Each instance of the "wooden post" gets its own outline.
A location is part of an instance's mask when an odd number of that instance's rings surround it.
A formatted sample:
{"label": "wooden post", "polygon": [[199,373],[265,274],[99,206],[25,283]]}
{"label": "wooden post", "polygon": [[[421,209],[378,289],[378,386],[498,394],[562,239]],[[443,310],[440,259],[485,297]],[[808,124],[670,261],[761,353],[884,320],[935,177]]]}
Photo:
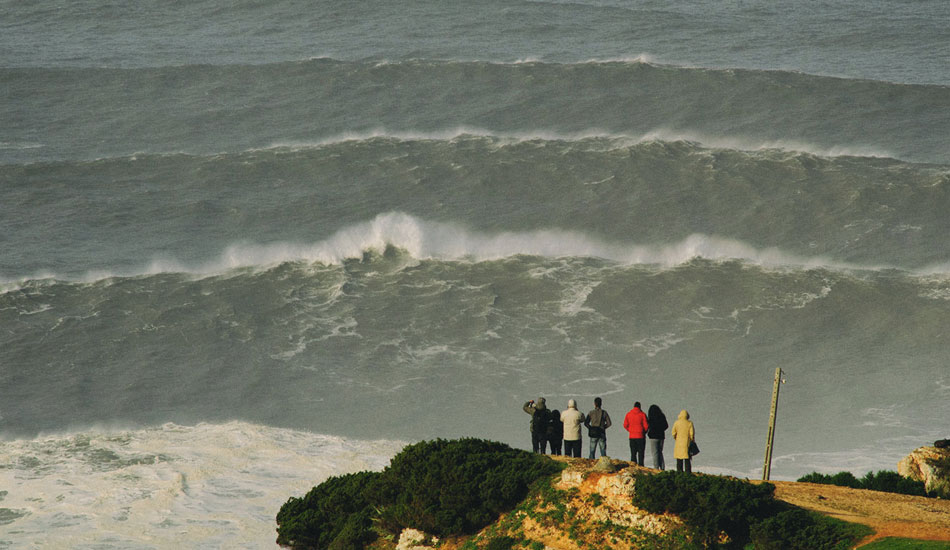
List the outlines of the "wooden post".
{"label": "wooden post", "polygon": [[781,368],[777,368],[775,374],[771,404],[771,410],[770,414],[768,438],[766,447],[763,474],[763,480],[769,480],[775,431],[775,426],[779,392],[779,388],[782,381],[782,372]]}

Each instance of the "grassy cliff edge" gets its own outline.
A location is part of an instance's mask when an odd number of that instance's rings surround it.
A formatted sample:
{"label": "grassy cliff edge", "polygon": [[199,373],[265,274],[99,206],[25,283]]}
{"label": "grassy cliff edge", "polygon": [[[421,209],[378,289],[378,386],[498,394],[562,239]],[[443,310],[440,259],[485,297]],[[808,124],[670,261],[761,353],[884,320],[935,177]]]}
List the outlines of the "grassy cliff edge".
{"label": "grassy cliff edge", "polygon": [[[863,510],[856,504],[878,502],[867,496],[876,492],[804,483],[759,483],[718,476],[660,473],[624,461],[572,459],[531,454],[500,443],[474,439],[423,442],[405,447],[382,472],[366,472],[331,478],[300,498],[290,498],[277,515],[279,545],[295,549],[378,550],[437,548],[448,550],[532,550],[740,548],[744,550],[843,549],[873,541],[873,548],[950,549],[950,502],[928,498],[929,516],[907,496],[886,494],[873,511]],[[918,540],[898,540],[893,536],[944,541],[924,544]]]}

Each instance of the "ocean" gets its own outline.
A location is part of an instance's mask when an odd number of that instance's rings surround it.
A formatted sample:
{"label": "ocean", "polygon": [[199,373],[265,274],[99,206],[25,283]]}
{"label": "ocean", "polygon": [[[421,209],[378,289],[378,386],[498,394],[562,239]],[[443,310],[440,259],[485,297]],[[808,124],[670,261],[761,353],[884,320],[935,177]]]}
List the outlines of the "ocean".
{"label": "ocean", "polygon": [[283,502],[334,475],[382,467],[408,442],[476,436],[530,449],[525,401],[543,396],[557,410],[575,398],[585,413],[598,395],[617,426],[608,431],[608,455],[630,458],[620,422],[635,401],[659,405],[670,419],[688,409],[702,450],[695,471],[761,478],[775,368],[783,369],[771,478],[791,480],[810,472],[892,470],[909,451],[950,435],[950,30],[950,5],[940,0],[843,2],[738,0],[671,3],[650,0],[302,2],[0,0],[0,548],[146,549],[276,548],[275,515]]}

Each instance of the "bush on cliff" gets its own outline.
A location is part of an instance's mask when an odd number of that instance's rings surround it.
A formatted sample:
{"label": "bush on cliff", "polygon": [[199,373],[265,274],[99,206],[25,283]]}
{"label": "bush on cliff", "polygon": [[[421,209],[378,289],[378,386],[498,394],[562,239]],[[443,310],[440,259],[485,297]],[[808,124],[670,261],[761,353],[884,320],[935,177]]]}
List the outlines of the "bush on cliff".
{"label": "bush on cliff", "polygon": [[278,534],[277,543],[300,548],[316,548],[334,550],[359,550],[377,537],[371,529],[372,508],[366,494],[366,488],[377,480],[381,474],[373,472],[361,472],[331,478],[314,488],[301,498],[290,498],[281,508],[277,516]]}
{"label": "bush on cliff", "polygon": [[[653,513],[669,512],[679,516],[685,524],[691,541],[706,548],[724,547],[731,548],[742,548],[751,541],[757,550],[835,550],[839,548],[848,548],[852,541],[866,533],[859,527],[797,509],[774,499],[774,485],[767,483],[755,484],[728,477],[697,475],[669,471],[658,474],[637,474],[633,503],[638,507]],[[720,539],[722,534],[726,534],[727,540]]]}
{"label": "bush on cliff", "polygon": [[773,514],[778,510],[773,498],[774,486],[767,483],[756,485],[730,478],[689,474],[680,472],[666,471],[659,474],[637,474],[634,501],[636,506],[652,513],[669,512],[679,516],[687,526],[692,540],[706,547],[716,546],[721,533],[725,533],[733,545],[740,548],[750,540],[750,525]]}
{"label": "bush on cliff", "polygon": [[450,441],[440,439],[408,446],[395,456],[372,490],[374,501],[382,507],[381,516],[386,528],[394,531],[406,527],[413,527],[439,536],[472,533],[494,521],[501,513],[511,509],[526,497],[533,482],[560,470],[564,466],[543,456],[514,449],[504,444],[476,439],[466,439]]}
{"label": "bush on cliff", "polygon": [[850,524],[812,512],[797,508],[792,508],[753,524],[750,529],[750,537],[756,550],[847,550],[852,547],[853,542],[870,533],[870,528],[862,525]]}
{"label": "bush on cliff", "polygon": [[562,465],[545,457],[512,448],[504,444],[477,439],[439,440],[408,445],[393,458],[390,465],[380,473],[365,472],[331,478],[313,489],[304,498],[290,498],[277,514],[278,544],[300,548],[315,548],[335,550],[352,550],[363,547],[377,536],[374,528],[396,533],[408,526],[441,536],[472,533],[486,526],[526,498],[533,482],[561,470]]}
{"label": "bush on cliff", "polygon": [[829,475],[813,472],[798,479],[797,481],[832,485],[917,496],[929,496],[925,488],[924,482],[906,478],[896,472],[883,470],[876,473],[868,472],[863,478],[858,479],[849,472],[841,472],[833,475]]}
{"label": "bush on cliff", "polygon": [[803,482],[834,485],[838,486],[854,488],[862,488],[861,483],[851,472],[843,471],[833,475],[821,474],[817,472],[813,472],[802,477],[796,481]]}

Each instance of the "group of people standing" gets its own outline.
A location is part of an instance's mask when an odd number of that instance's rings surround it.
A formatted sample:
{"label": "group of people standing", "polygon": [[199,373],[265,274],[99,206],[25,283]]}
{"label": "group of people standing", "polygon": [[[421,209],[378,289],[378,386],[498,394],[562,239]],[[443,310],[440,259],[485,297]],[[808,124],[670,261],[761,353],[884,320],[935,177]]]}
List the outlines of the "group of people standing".
{"label": "group of people standing", "polygon": [[563,447],[563,455],[580,458],[582,449],[582,425],[587,428],[591,439],[590,458],[594,458],[595,447],[600,446],[602,457],[606,452],[606,430],[612,424],[609,415],[600,408],[601,398],[595,398],[595,409],[586,415],[578,410],[575,399],[569,399],[567,410],[563,411],[547,409],[545,398],[541,396],[537,401],[531,400],[524,404],[523,410],[531,416],[530,426],[532,441],[532,450],[537,453],[546,453],[550,444],[550,454],[560,455]]}
{"label": "group of people standing", "polygon": [[[602,407],[602,400],[599,396],[594,399],[594,408],[586,415],[578,410],[574,399],[569,399],[567,411],[561,412],[547,408],[545,398],[541,397],[536,401],[532,400],[524,404],[523,410],[531,416],[530,426],[533,452],[546,453],[549,444],[551,454],[560,455],[563,447],[565,456],[580,457],[582,444],[581,426],[587,427],[590,440],[589,458],[593,459],[598,448],[601,456],[606,456],[606,431],[612,424],[609,414]],[[632,461],[643,467],[645,459],[646,440],[650,441],[654,469],[665,470],[663,452],[665,433],[669,426],[666,416],[657,405],[651,405],[646,413],[642,412],[640,402],[636,402],[631,410],[624,417],[623,426],[627,431]],[[677,471],[691,472],[691,458],[698,450],[695,444],[695,429],[686,410],[682,410],[672,428],[671,434],[675,441],[674,456],[677,462]]]}

